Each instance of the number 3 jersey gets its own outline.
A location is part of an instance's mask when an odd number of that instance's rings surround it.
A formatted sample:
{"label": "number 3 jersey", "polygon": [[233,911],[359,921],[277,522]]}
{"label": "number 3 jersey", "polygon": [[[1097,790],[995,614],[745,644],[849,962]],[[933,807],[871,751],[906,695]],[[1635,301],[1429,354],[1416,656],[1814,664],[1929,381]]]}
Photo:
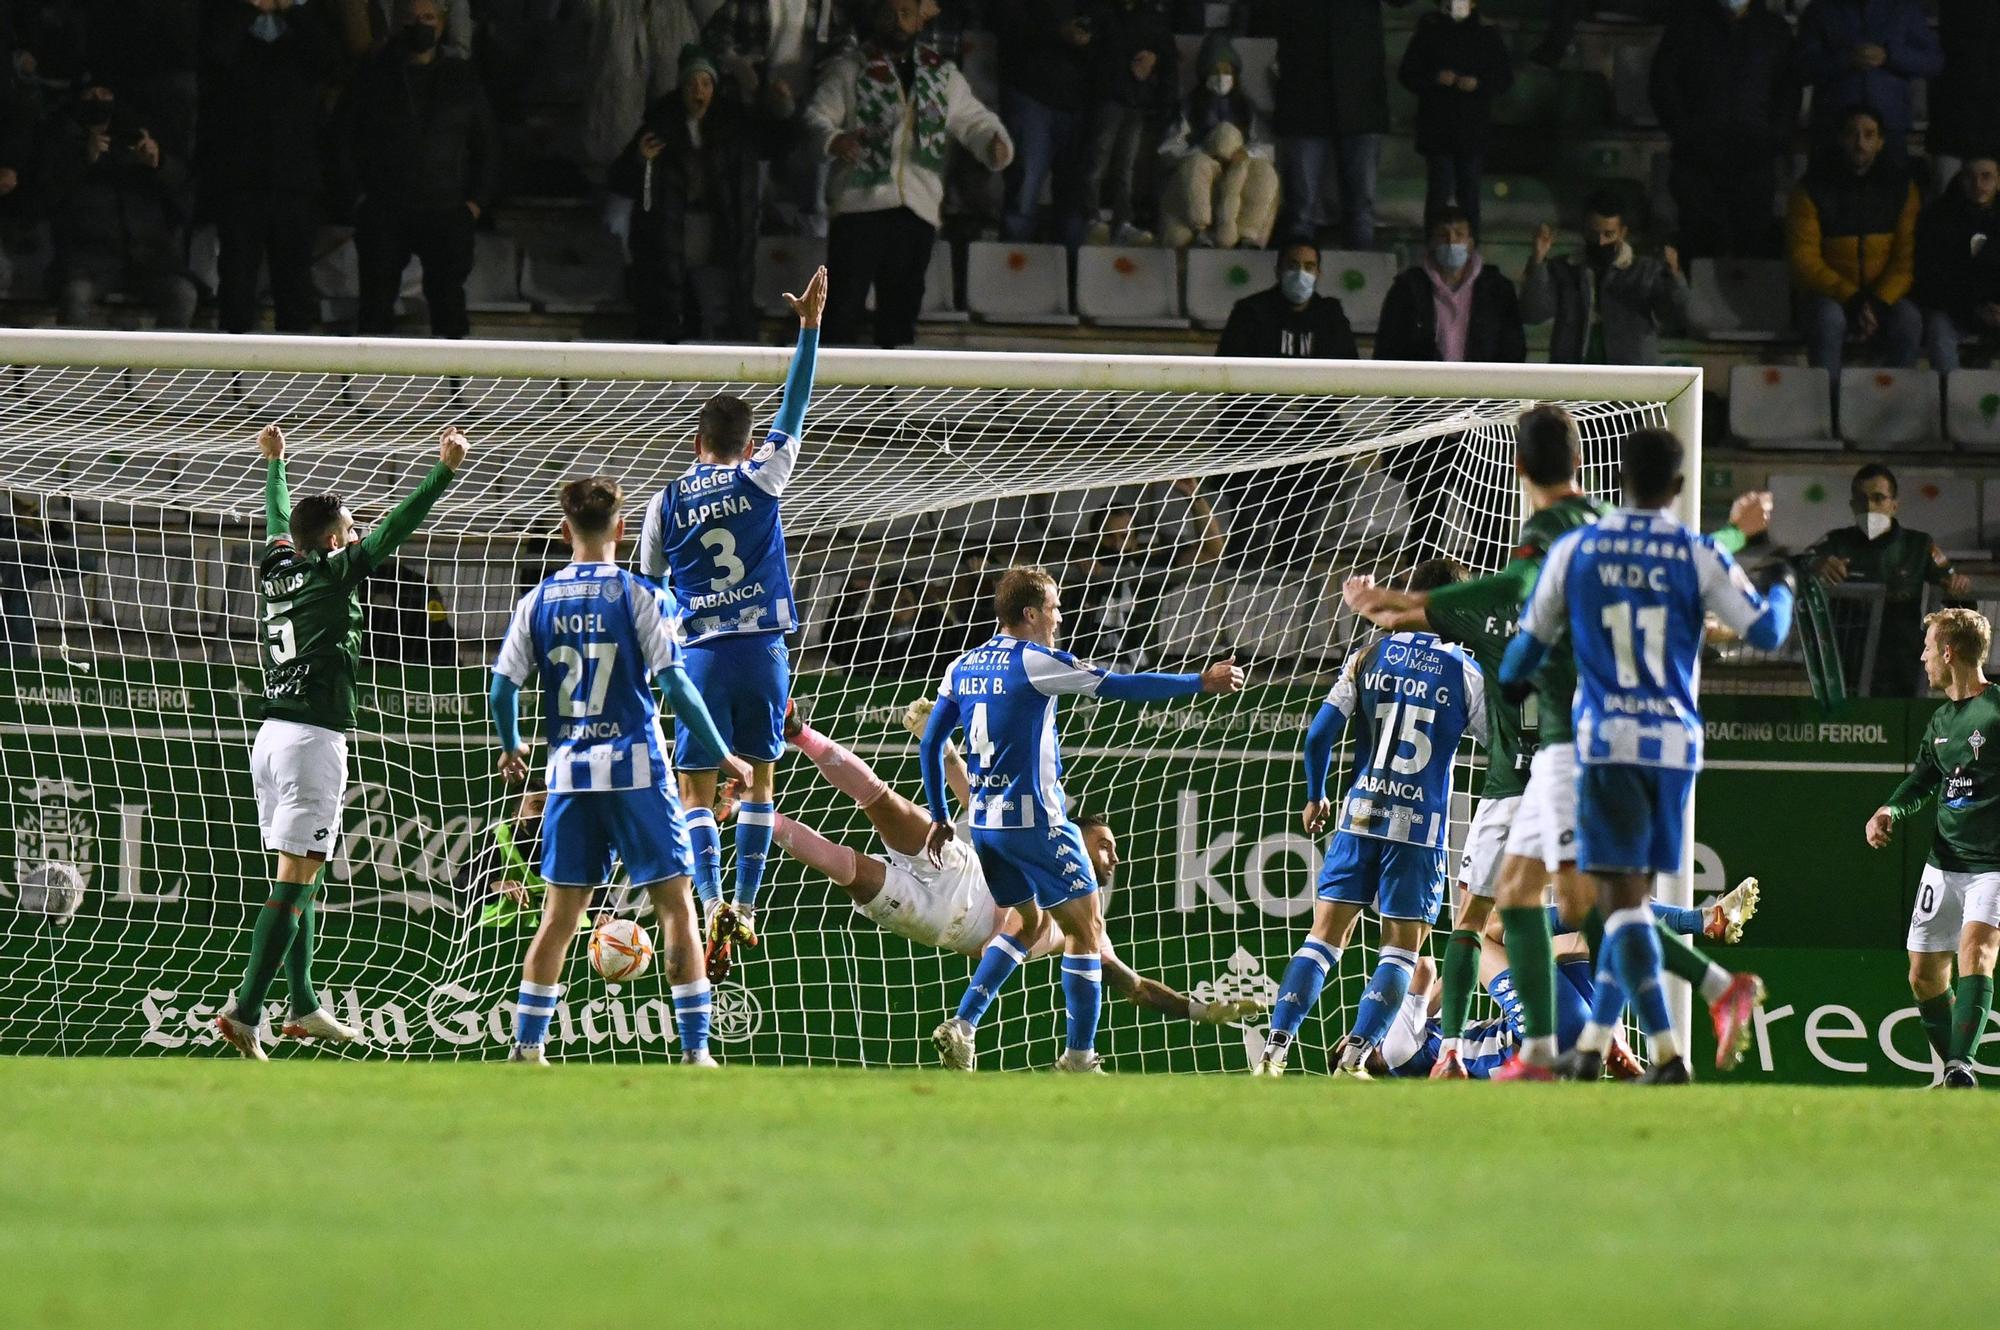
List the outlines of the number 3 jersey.
{"label": "number 3 jersey", "polygon": [[656,675],[680,663],[676,609],[672,597],[638,576],[610,564],[584,563],[568,565],[543,581],[520,600],[493,670],[521,687],[538,672],[543,680],[544,730],[549,750],[547,781],[553,793],[635,789],[664,785],[672,773],[652,683]]}
{"label": "number 3 jersey", "polygon": [[798,628],[779,505],[798,458],[799,439],[776,428],[748,459],[731,465],[697,462],[672,482],[646,510],[641,542],[640,572],[669,586],[684,611],[690,645],[728,634],[786,633]]}
{"label": "number 3 jersey", "polygon": [[1702,725],[1696,694],[1696,672],[1708,612],[1742,635],[1766,612],[1766,602],[1727,553],[1667,513],[1622,509],[1565,536],[1552,547],[1521,624],[1544,644],[1570,637],[1579,677],[1572,714],[1579,762],[1698,771],[1702,752]]}
{"label": "number 3 jersey", "polygon": [[1444,643],[1432,633],[1396,632],[1363,649],[1342,672],[1327,700],[1352,729],[1354,740],[1352,779],[1335,824],[1340,832],[1443,849],[1446,843],[1452,791],[1452,766],[1463,735],[1482,733],[1486,720],[1483,678],[1475,661],[1459,647]]}

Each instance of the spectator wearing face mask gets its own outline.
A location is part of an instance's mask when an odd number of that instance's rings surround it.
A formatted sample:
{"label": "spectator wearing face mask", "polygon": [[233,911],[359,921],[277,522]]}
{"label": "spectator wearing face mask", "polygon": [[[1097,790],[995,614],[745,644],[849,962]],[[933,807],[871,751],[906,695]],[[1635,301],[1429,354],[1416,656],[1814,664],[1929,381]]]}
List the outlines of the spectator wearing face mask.
{"label": "spectator wearing face mask", "polygon": [[1658,365],[1661,326],[1681,324],[1685,319],[1688,291],[1674,247],[1665,247],[1660,258],[1637,254],[1631,244],[1622,201],[1612,192],[1599,192],[1586,201],[1579,252],[1551,259],[1555,230],[1547,222],[1538,227],[1521,292],[1521,314],[1528,325],[1553,320],[1549,357],[1551,363]]}
{"label": "spectator wearing face mask", "polygon": [[1197,58],[1200,82],[1184,102],[1180,119],[1160,148],[1161,157],[1173,163],[1163,190],[1160,212],[1160,241],[1175,250],[1192,244],[1262,249],[1268,244],[1279,206],[1280,187],[1269,128],[1236,79],[1241,61],[1227,33],[1213,31],[1204,39]]}
{"label": "spectator wearing face mask", "polygon": [[489,106],[469,61],[439,51],[446,18],[438,0],[397,0],[398,36],[359,73],[344,97],[342,142],[359,195],[355,213],[355,238],[359,261],[360,331],[365,335],[392,334],[404,267],[414,254],[420,264],[432,335],[458,339],[469,332],[465,285],[473,264],[475,224],[499,190],[499,165],[496,132]]}
{"label": "spectator wearing face mask", "polygon": [[1467,211],[1450,205],[1431,215],[1425,261],[1400,273],[1384,297],[1375,344],[1375,358],[1387,360],[1520,363],[1526,360],[1524,332],[1516,288],[1503,272],[1483,261]]}
{"label": "spectator wearing face mask", "polygon": [[1975,339],[1990,351],[2000,344],[2000,196],[2000,156],[1992,149],[1980,149],[1965,158],[1959,174],[1947,192],[1922,212],[1917,225],[1914,298],[1924,312],[1926,346],[1932,367],[1946,375],[1959,368],[1962,344]]}
{"label": "spectator wearing face mask", "polygon": [[[1884,601],[1874,672],[1867,691],[1869,696],[1908,697],[1920,691],[1919,656],[1922,648],[1926,587],[1937,586],[1948,596],[1963,597],[1971,591],[1970,579],[1954,570],[1950,560],[1929,534],[1902,526],[1898,519],[1899,485],[1893,470],[1875,462],[1859,468],[1851,483],[1850,507],[1856,522],[1828,532],[1805,552],[1814,573],[1831,586],[1850,583],[1883,587]],[[1859,650],[1848,659],[1849,670],[1858,670]]]}
{"label": "spectator wearing face mask", "polygon": [[1339,299],[1316,293],[1321,253],[1308,236],[1287,241],[1277,253],[1277,285],[1235,302],[1215,353],[1227,357],[1273,357],[1339,359],[1360,358],[1352,330]]}
{"label": "spectator wearing face mask", "polygon": [[1477,15],[1475,0],[1444,0],[1442,9],[1420,18],[1397,73],[1401,83],[1418,98],[1415,145],[1427,164],[1426,216],[1452,203],[1463,209],[1475,234],[1480,224],[1480,188],[1492,102],[1511,87],[1514,71],[1500,30]]}

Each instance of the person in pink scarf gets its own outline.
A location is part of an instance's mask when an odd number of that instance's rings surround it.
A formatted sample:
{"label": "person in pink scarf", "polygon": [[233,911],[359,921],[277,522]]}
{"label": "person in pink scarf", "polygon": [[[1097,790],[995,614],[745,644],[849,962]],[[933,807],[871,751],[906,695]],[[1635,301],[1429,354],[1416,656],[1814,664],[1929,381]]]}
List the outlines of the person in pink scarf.
{"label": "person in pink scarf", "polygon": [[1471,222],[1464,210],[1454,205],[1436,209],[1429,219],[1425,260],[1399,274],[1384,298],[1375,345],[1376,359],[1460,362],[1522,362],[1526,359],[1524,330],[1515,286],[1497,267],[1487,267],[1479,253]]}

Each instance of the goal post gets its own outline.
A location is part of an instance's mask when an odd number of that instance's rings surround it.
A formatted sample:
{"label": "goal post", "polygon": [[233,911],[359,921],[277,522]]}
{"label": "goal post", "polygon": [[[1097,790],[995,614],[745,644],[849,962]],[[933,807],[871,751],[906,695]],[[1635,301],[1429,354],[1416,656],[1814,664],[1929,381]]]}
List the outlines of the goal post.
{"label": "goal post", "polygon": [[[503,1054],[527,924],[495,894],[494,827],[531,823],[496,776],[484,698],[487,670],[514,599],[555,562],[555,483],[598,470],[624,479],[631,513],[685,466],[697,408],[717,390],[742,394],[760,428],[773,417],[790,349],[24,331],[0,337],[0,463],[11,501],[0,543],[6,682],[0,689],[0,1052],[147,1054],[213,1047],[203,1022],[230,993],[270,866],[256,835],[247,764],[259,693],[254,561],[263,533],[259,425],[287,425],[294,493],[337,492],[366,525],[414,484],[446,423],[471,435],[471,460],[430,519],[371,588],[345,819],[322,899],[316,979],[327,1003],[366,1031],[362,1056],[489,1057]],[[1449,551],[1483,571],[1504,561],[1523,514],[1512,467],[1512,424],[1526,405],[1562,401],[1579,417],[1587,488],[1613,498],[1617,442],[1634,426],[1669,425],[1688,445],[1687,520],[1699,514],[1701,379],[1699,369],[1492,366],[825,349],[785,518],[804,628],[791,641],[794,687],[817,727],[867,760],[906,798],[920,796],[905,706],[933,691],[941,663],[990,632],[989,583],[1009,562],[1042,562],[1064,581],[1070,646],[1118,668],[1184,668],[1233,650],[1253,674],[1244,694],[1166,706],[1066,705],[1066,786],[1080,807],[1110,818],[1123,858],[1107,900],[1110,938],[1134,968],[1185,993],[1269,997],[1308,920],[1319,851],[1296,827],[1299,741],[1334,669],[1368,631],[1340,606],[1339,580],[1355,571],[1396,578],[1423,556]],[[785,1064],[908,1065],[924,1061],[923,1033],[953,1004],[971,963],[895,937],[858,915],[833,885],[774,851],[760,912],[764,938],[717,995],[721,1055]],[[660,1058],[676,1053],[660,974],[609,987],[588,971],[578,944],[550,1046],[556,1058]],[[1262,1032],[1198,1026],[1112,1000],[1103,1045],[1121,1070],[1240,1070]],[[981,1039],[987,1065],[1036,1066],[1051,1056],[1062,1008],[1052,966],[1029,965],[1000,997]],[[793,752],[779,768],[779,810],[866,853],[883,853],[864,815]],[[1300,1041],[1318,1068],[1373,966],[1367,929]],[[1477,757],[1461,769],[1453,842],[1477,783]],[[645,902],[618,888],[600,906],[643,916]]]}

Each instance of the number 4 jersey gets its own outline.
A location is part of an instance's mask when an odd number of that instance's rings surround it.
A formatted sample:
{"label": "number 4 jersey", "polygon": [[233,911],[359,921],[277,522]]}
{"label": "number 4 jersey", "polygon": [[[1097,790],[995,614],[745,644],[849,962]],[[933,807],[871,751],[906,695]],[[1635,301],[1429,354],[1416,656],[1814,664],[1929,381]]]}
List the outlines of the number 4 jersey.
{"label": "number 4 jersey", "polygon": [[1459,647],[1443,643],[1432,633],[1397,632],[1364,649],[1343,670],[1327,701],[1354,730],[1353,775],[1335,825],[1341,832],[1438,848],[1446,844],[1452,789],[1452,766],[1463,735],[1482,733],[1486,722],[1483,678],[1475,661]]}
{"label": "number 4 jersey", "polygon": [[730,634],[787,633],[798,627],[779,506],[798,456],[799,439],[775,428],[749,459],[733,464],[697,462],[668,486],[646,510],[641,545],[641,572],[668,584],[686,615],[689,645]]}
{"label": "number 4 jersey", "polygon": [[675,607],[671,596],[639,577],[610,564],[590,563],[564,566],[521,599],[493,670],[519,686],[539,672],[543,681],[545,735],[549,746],[548,785],[553,793],[633,789],[664,785],[672,774],[653,688],[653,677],[679,663]]}

